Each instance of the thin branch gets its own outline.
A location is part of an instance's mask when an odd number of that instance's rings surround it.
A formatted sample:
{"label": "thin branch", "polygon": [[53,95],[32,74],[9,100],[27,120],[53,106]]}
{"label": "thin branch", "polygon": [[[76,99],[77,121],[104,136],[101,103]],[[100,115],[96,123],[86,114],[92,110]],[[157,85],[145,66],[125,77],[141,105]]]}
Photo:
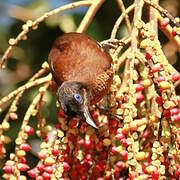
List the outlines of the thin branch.
{"label": "thin branch", "polygon": [[112,39],[116,38],[116,35],[120,25],[123,20],[128,13],[129,13],[134,9],[135,5],[136,4],[132,4],[132,5],[128,7],[125,11],[126,12],[123,12],[119,18],[116,20],[118,21],[116,21],[111,33],[111,37]]}
{"label": "thin branch", "polygon": [[134,60],[136,55],[135,55],[137,51],[137,43],[138,43],[137,41],[138,31],[137,27],[136,27],[139,20],[141,20],[142,13],[143,1],[141,0],[135,0],[134,4],[136,4],[135,7],[134,13],[134,17],[133,22],[134,22],[132,32],[132,38],[131,42],[132,56],[133,54],[132,60],[130,64],[130,81],[132,84],[132,74],[133,74],[132,72],[134,68]]}
{"label": "thin branch", "polygon": [[127,15],[126,10],[124,4],[122,0],[117,0],[117,2],[123,14],[124,12],[125,16],[125,20],[126,24],[129,34],[130,34],[131,30],[131,25],[128,14]]}
{"label": "thin branch", "polygon": [[123,63],[124,63],[127,58],[127,56],[131,53],[131,49],[129,48],[119,57],[121,58],[119,58],[117,63],[118,67],[121,67]]}
{"label": "thin branch", "polygon": [[124,72],[123,77],[122,83],[118,92],[117,93],[116,98],[119,99],[120,99],[120,98],[123,94],[125,91],[127,94],[128,91],[127,86],[128,88],[129,81],[129,77],[130,73],[129,75],[130,62],[130,58],[129,60],[126,56],[126,59],[124,60],[126,60]]}
{"label": "thin branch", "polygon": [[178,27],[180,27],[180,23],[176,21],[174,17],[166,10],[159,5],[160,4],[156,4],[151,0],[144,0],[144,2],[145,2],[159,11],[163,16],[167,17]]}
{"label": "thin branch", "polygon": [[[42,96],[41,94],[45,92],[49,86],[49,82],[47,83],[45,83],[45,85],[43,87],[44,90],[39,92],[37,96],[34,98],[25,115],[21,126],[21,130],[19,131],[18,136],[16,140],[16,145],[18,146],[22,144],[27,139],[24,139],[24,137],[25,129],[29,122],[29,120],[32,115],[33,110],[35,110],[37,105],[40,100]],[[20,144],[18,140],[21,140],[21,142]]]}
{"label": "thin branch", "polygon": [[107,174],[105,174],[108,169],[109,166],[111,166],[110,163],[110,155],[111,157],[110,147],[108,150],[108,156],[106,161],[106,165],[103,177],[103,179],[105,179],[105,175]]}
{"label": "thin branch", "polygon": [[43,83],[48,82],[51,80],[52,76],[51,74],[48,75],[42,78],[36,79],[35,81],[26,83],[25,85],[21,86],[6,96],[1,99],[0,102],[0,106],[8,101],[19,93],[32,87],[35,86],[39,85]]}
{"label": "thin branch", "polygon": [[[16,112],[17,108],[17,105],[25,90],[25,88],[23,92],[22,90],[21,92],[17,94],[15,98],[11,104],[11,105],[6,115],[1,124],[2,124],[9,121],[10,116],[11,118],[11,113],[12,113]],[[38,71],[28,82],[32,82],[33,81],[44,74],[46,71],[47,73],[47,69],[45,66],[44,68]],[[0,132],[0,134],[4,133],[2,132],[4,131]]]}
{"label": "thin branch", "polygon": [[[153,23],[153,28],[157,35],[158,31],[158,24],[157,20],[158,14],[157,10],[150,6],[150,10],[149,14],[150,18],[150,22]],[[159,1],[160,0],[153,0],[153,3],[158,5]]]}
{"label": "thin branch", "polygon": [[[43,98],[45,94],[45,93],[44,89],[40,95],[41,95],[41,96],[38,103],[37,104],[37,115],[38,129],[39,127],[41,137],[44,138],[45,133],[43,133],[43,129],[46,123],[45,117],[44,119],[41,115],[41,110],[43,103]],[[50,82],[49,83],[50,85]]]}
{"label": "thin branch", "polygon": [[93,18],[98,10],[104,2],[104,0],[95,0],[91,1],[92,3],[92,4],[89,8],[86,14],[81,22],[81,23],[76,31],[80,33],[82,33],[86,31],[89,25],[93,19]]}
{"label": "thin branch", "polygon": [[48,12],[47,12],[43,15],[34,21],[29,20],[27,23],[22,26],[23,30],[15,39],[10,39],[9,42],[10,46],[8,48],[5,52],[1,59],[0,65],[0,69],[5,68],[4,61],[9,58],[12,50],[19,42],[20,41],[24,39],[24,37],[26,37],[30,30],[33,29],[33,30],[37,29],[38,25],[46,19],[51,16],[56,14],[61,13],[66,10],[72,9],[83,6],[88,6],[92,4],[92,1],[90,0],[86,0],[82,1],[76,2],[69,4],[65,5]]}
{"label": "thin branch", "polygon": [[[15,141],[16,145],[15,152],[16,155],[14,161],[15,162],[14,167],[14,171],[19,173],[20,174],[16,176],[19,177],[21,172],[19,169],[18,165],[20,161],[21,157],[18,156],[17,153],[20,149],[21,151],[20,147],[22,144],[26,142],[27,138],[28,137],[26,132],[26,128],[29,122],[30,117],[33,115],[33,111],[36,110],[36,107],[38,103],[41,99],[42,96],[49,86],[49,82],[45,83],[43,87],[43,91],[39,89],[39,93],[38,94],[33,100],[25,114],[20,130],[17,137]],[[42,87],[41,88],[42,90]]]}
{"label": "thin branch", "polygon": [[[171,42],[175,45],[179,53],[180,51],[180,38],[177,34],[175,37],[172,35],[172,27],[168,24],[165,29],[161,29],[165,35],[166,35]],[[159,13],[158,18],[158,20],[159,22],[163,20],[163,18]],[[161,28],[161,26],[159,27]]]}
{"label": "thin branch", "polygon": [[103,48],[106,48],[107,46],[111,48],[117,49],[117,47],[120,47],[118,46],[123,47],[126,45],[123,40],[113,39],[108,39],[106,40],[105,40],[101,42],[100,43]]}
{"label": "thin branch", "polygon": [[[113,59],[117,58],[120,52],[123,48],[125,46],[119,46],[113,54],[113,56],[112,54]],[[126,46],[129,42],[130,44],[131,38],[131,37],[126,37],[120,40],[123,41]]]}
{"label": "thin branch", "polygon": [[[133,88],[133,75],[134,65],[136,54],[137,50],[138,51],[137,47],[138,43],[137,36],[138,38],[138,32],[137,25],[138,23],[141,19],[142,13],[142,9],[144,4],[143,0],[135,0],[134,3],[136,4],[134,12],[134,16],[133,23],[134,21],[132,32],[131,48],[132,50],[132,59],[130,63],[129,72],[130,72],[129,81],[129,86],[130,98],[134,97],[133,96],[133,92],[132,94]],[[132,101],[132,99],[129,100]]]}

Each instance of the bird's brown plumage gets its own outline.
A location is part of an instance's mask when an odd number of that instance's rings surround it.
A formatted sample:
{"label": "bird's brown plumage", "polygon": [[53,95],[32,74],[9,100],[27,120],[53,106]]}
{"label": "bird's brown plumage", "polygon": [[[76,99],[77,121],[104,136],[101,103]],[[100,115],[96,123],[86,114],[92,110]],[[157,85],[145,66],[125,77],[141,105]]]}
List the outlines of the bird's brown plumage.
{"label": "bird's brown plumage", "polygon": [[58,86],[60,86],[63,82],[67,81],[71,82],[74,81],[83,83],[88,86],[91,92],[91,104],[98,102],[108,91],[112,81],[113,76],[113,72],[111,66],[112,59],[109,54],[104,51],[97,42],[93,40],[84,34],[78,33],[67,33],[57,39],[54,44],[50,52],[49,57],[49,62],[53,76]]}

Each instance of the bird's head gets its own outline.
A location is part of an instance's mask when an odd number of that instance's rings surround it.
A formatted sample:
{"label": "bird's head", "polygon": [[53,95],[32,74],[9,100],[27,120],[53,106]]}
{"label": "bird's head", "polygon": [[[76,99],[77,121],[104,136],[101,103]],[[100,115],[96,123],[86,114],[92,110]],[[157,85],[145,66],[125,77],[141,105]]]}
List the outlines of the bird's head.
{"label": "bird's head", "polygon": [[58,100],[60,103],[62,108],[68,116],[84,115],[85,118],[87,123],[95,128],[97,128],[97,127],[90,115],[88,108],[90,103],[90,92],[87,86],[86,87],[83,83],[77,82],[65,82],[58,88],[57,93]]}

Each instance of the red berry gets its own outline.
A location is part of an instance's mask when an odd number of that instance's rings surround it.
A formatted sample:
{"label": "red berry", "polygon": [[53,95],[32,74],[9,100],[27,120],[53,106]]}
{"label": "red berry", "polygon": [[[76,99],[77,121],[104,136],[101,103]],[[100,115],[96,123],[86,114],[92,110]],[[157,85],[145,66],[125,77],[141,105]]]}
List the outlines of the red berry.
{"label": "red berry", "polygon": [[36,178],[38,175],[38,170],[34,168],[35,169],[32,169],[27,172],[29,177],[34,178]]}
{"label": "red berry", "polygon": [[138,94],[140,93],[136,94],[136,103],[139,103],[143,101],[144,99],[144,95],[142,94]]}
{"label": "red berry", "polygon": [[12,166],[11,165],[7,165],[3,167],[3,170],[6,172],[4,173],[11,174],[12,172]]}
{"label": "red berry", "polygon": [[46,172],[45,172],[42,174],[43,180],[50,180],[51,178],[51,174],[50,174]]}
{"label": "red berry", "polygon": [[21,163],[26,163],[26,158],[25,157],[21,157],[20,160]]}
{"label": "red berry", "polygon": [[164,110],[163,113],[164,117],[169,118],[170,118],[171,115],[169,110]]}
{"label": "red berry", "polygon": [[[110,120],[110,124],[112,127],[116,127],[118,125],[118,121],[116,119],[112,119]],[[112,128],[113,130],[115,129],[113,128]]]}
{"label": "red berry", "polygon": [[98,177],[97,180],[103,180],[105,178],[101,177]]}
{"label": "red berry", "polygon": [[78,145],[84,145],[84,139],[79,139],[77,142]]}
{"label": "red berry", "polygon": [[87,154],[86,157],[87,160],[92,161],[92,155],[91,154]]}
{"label": "red berry", "polygon": [[40,172],[41,174],[43,172],[45,165],[40,163],[36,166],[37,168]]}
{"label": "red berry", "polygon": [[30,126],[26,126],[25,128],[25,132],[26,131],[28,135],[33,135],[34,133],[34,129]]}
{"label": "red berry", "polygon": [[18,165],[18,169],[21,171],[23,171],[23,172],[28,170],[29,168],[29,166],[28,165],[23,163],[19,163]]}
{"label": "red berry", "polygon": [[143,91],[144,90],[144,86],[141,84],[136,84],[136,92]]}
{"label": "red berry", "polygon": [[65,117],[65,113],[64,113],[63,109],[59,108],[58,113],[58,117]]}
{"label": "red berry", "polygon": [[97,120],[98,116],[98,112],[97,111],[93,111],[92,116],[93,119],[96,120]]}
{"label": "red berry", "polygon": [[68,163],[67,162],[63,162],[63,165],[64,171],[69,171],[70,167]]}
{"label": "red berry", "polygon": [[78,125],[78,120],[76,118],[72,118],[69,122],[69,127],[72,128],[76,128]]}
{"label": "red berry", "polygon": [[90,140],[85,140],[84,146],[87,148],[90,148],[92,144]]}
{"label": "red berry", "polygon": [[180,80],[180,73],[174,73],[172,76],[172,80],[175,82],[179,80]]}
{"label": "red berry", "polygon": [[80,179],[82,180],[86,180],[87,178],[87,176],[85,172],[84,174],[80,176]]}
{"label": "red berry", "polygon": [[44,171],[45,171],[50,174],[52,174],[54,169],[52,166],[46,166],[45,168],[44,166]]}
{"label": "red berry", "polygon": [[48,156],[46,154],[42,152],[38,152],[38,158],[40,159],[44,159]]}
{"label": "red berry", "polygon": [[116,136],[115,136],[118,141],[119,139],[119,141],[123,138],[125,138],[125,135],[122,133],[117,132]]}
{"label": "red berry", "polygon": [[148,60],[152,59],[152,55],[150,53],[146,52],[145,56],[146,60]]}
{"label": "red berry", "polygon": [[162,97],[158,96],[156,98],[156,102],[159,103],[157,104],[161,106],[163,104],[163,100]]}
{"label": "red berry", "polygon": [[54,156],[58,156],[59,154],[59,150],[55,148],[52,149],[52,153]]}
{"label": "red berry", "polygon": [[164,18],[160,21],[161,28],[163,29],[167,28],[166,27],[169,23],[169,18],[166,17]]}
{"label": "red berry", "polygon": [[118,161],[116,164],[116,166],[120,172],[124,167],[125,165],[123,161]]}
{"label": "red berry", "polygon": [[172,35],[175,36],[177,35],[177,30],[175,26],[172,30]]}
{"label": "red berry", "polygon": [[179,114],[180,110],[180,109],[176,108],[174,108],[170,110],[172,116],[175,115]]}
{"label": "red berry", "polygon": [[152,67],[152,71],[153,73],[158,72],[162,69],[163,65],[161,64],[156,64]]}
{"label": "red berry", "polygon": [[156,171],[152,173],[152,180],[158,180],[159,178],[159,173],[160,172]]}
{"label": "red berry", "polygon": [[26,152],[30,151],[31,149],[30,145],[28,144],[21,144],[20,148]]}
{"label": "red berry", "polygon": [[176,177],[179,178],[180,178],[180,167],[176,172]]}
{"label": "red berry", "polygon": [[146,167],[150,164],[146,162],[145,161],[142,165],[142,171],[145,173],[147,173]]}
{"label": "red berry", "polygon": [[127,147],[127,142],[125,138],[124,138],[120,140],[121,145],[125,147]]}
{"label": "red berry", "polygon": [[106,163],[103,161],[98,161],[96,165],[96,168],[100,171],[104,171],[106,167]]}
{"label": "red berry", "polygon": [[61,127],[61,125],[62,124],[59,123],[55,124],[55,128],[58,129],[62,128]]}
{"label": "red berry", "polygon": [[121,159],[125,161],[127,160],[128,156],[128,154],[126,150],[123,150],[120,154]]}
{"label": "red berry", "polygon": [[69,174],[72,180],[73,179],[77,179],[78,173],[74,168]]}
{"label": "red berry", "polygon": [[172,116],[172,119],[174,123],[180,122],[180,115],[176,115]]}
{"label": "red berry", "polygon": [[117,154],[116,147],[117,146],[112,146],[111,149],[112,154]]}
{"label": "red berry", "polygon": [[103,142],[98,142],[100,143],[96,144],[96,146],[99,150],[100,148],[100,152],[102,150],[104,145]]}
{"label": "red berry", "polygon": [[148,142],[149,143],[145,144],[145,146],[143,147],[148,148],[150,147],[150,143]]}
{"label": "red berry", "polygon": [[163,76],[159,76],[157,79],[158,83],[159,82],[165,81],[165,77]]}
{"label": "red berry", "polygon": [[150,134],[150,130],[145,130],[144,134],[143,132],[143,137],[146,138],[148,138]]}
{"label": "red berry", "polygon": [[100,157],[99,159],[103,160],[107,158],[108,154],[106,151],[102,151],[104,152],[101,152]]}

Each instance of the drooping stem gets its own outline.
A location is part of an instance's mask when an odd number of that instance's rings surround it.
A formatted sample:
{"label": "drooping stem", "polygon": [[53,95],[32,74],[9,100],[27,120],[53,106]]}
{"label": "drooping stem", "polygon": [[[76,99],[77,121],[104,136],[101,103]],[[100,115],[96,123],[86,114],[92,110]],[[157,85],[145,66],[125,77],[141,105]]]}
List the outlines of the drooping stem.
{"label": "drooping stem", "polygon": [[127,13],[126,14],[126,10],[124,4],[122,0],[117,0],[117,2],[123,14],[124,12],[125,16],[125,20],[126,24],[129,34],[130,34],[131,30],[131,25],[129,17]]}
{"label": "drooping stem", "polygon": [[92,3],[92,4],[89,8],[86,14],[80,24],[77,30],[75,31],[81,33],[82,33],[86,31],[89,25],[93,19],[96,13],[101,6],[104,2],[104,0],[93,0]]}
{"label": "drooping stem", "polygon": [[132,11],[134,9],[135,5],[136,4],[133,4],[127,8],[121,15],[117,20],[113,28],[111,33],[111,37],[112,39],[116,38],[116,35],[118,30],[121,23],[128,13]]}
{"label": "drooping stem", "polygon": [[161,14],[166,17],[167,17],[178,27],[180,27],[180,23],[176,21],[174,17],[166,10],[160,6],[160,5],[156,3],[151,0],[144,0],[145,2],[159,11],[160,13]]}
{"label": "drooping stem", "polygon": [[0,100],[0,106],[8,101],[12,98],[19,93],[32,87],[35,86],[39,85],[43,83],[48,82],[51,80],[52,76],[50,73],[49,75],[48,75],[45,77],[34,80],[36,81],[30,82],[29,82],[15,90]]}
{"label": "drooping stem", "polygon": [[[175,38],[172,34],[172,27],[168,24],[165,29],[161,29],[162,31],[166,36],[176,47],[178,51],[179,53],[180,51],[180,37],[179,36],[175,36]],[[158,21],[160,22],[164,19],[163,18],[159,13],[158,17]]]}
{"label": "drooping stem", "polygon": [[138,46],[138,41],[137,36],[138,38],[138,32],[137,25],[138,23],[141,19],[142,14],[142,10],[144,3],[144,1],[142,0],[136,0],[134,1],[135,5],[134,16],[133,23],[134,21],[132,32],[131,48],[132,52],[132,59],[130,63],[129,71],[130,75],[129,80],[129,89],[131,99],[133,95],[132,92],[131,94],[133,87],[133,75],[134,65],[136,54],[137,50],[138,52],[137,44]]}
{"label": "drooping stem", "polygon": [[[157,35],[158,31],[158,20],[157,22],[158,18],[157,20],[158,14],[157,10],[152,7],[150,7],[149,17],[150,15],[149,19],[150,17],[150,22],[153,23],[153,28]],[[160,0],[153,0],[153,3],[158,5],[159,1]]]}

